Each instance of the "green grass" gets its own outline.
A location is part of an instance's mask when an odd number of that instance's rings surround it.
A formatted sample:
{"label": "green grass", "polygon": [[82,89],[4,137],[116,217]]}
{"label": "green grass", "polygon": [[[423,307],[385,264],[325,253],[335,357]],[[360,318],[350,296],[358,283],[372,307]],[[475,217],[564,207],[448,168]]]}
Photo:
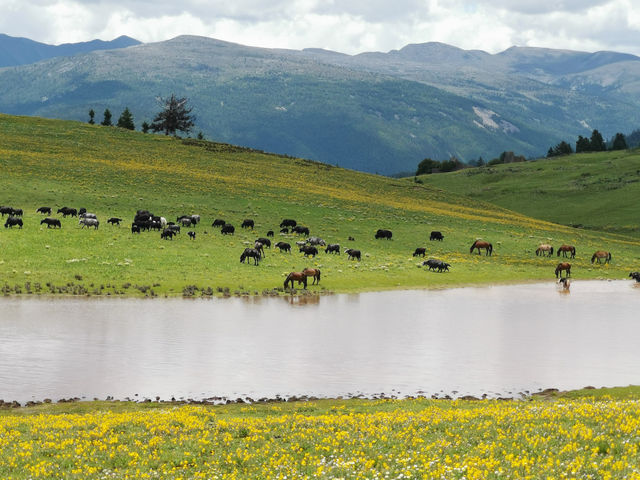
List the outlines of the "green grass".
{"label": "green grass", "polygon": [[[559,226],[426,185],[361,173],[299,159],[280,157],[226,145],[182,140],[78,123],[21,117],[0,116],[0,204],[25,209],[24,229],[0,229],[0,286],[6,294],[54,293],[104,295],[200,295],[204,292],[258,294],[282,287],[286,273],[309,266],[322,269],[322,283],[309,289],[314,292],[339,292],[552,280],[557,258],[537,258],[533,253],[539,242],[575,243],[578,253],[573,270],[574,278],[626,278],[630,270],[637,269],[640,244],[635,238]],[[271,249],[258,267],[238,263],[241,250],[271,229],[277,231],[281,218],[294,218],[329,242],[362,250],[362,262],[348,261],[346,255],[335,256],[322,253],[314,259],[305,259],[296,251],[285,255]],[[184,233],[172,241],[161,241],[157,232],[132,235],[127,227],[136,210],[144,207],[171,220],[183,213],[200,213],[204,222],[195,228],[197,239],[191,242]],[[79,229],[76,219],[63,219],[62,230],[49,230],[40,226],[36,207],[86,207],[102,220],[98,231]],[[420,267],[422,259],[411,256],[415,247],[426,246],[429,255],[451,263],[451,273],[436,274]],[[478,236],[494,243],[494,257],[469,255],[469,246]],[[613,264],[593,267],[588,260],[595,249],[612,250]],[[210,226],[214,218],[223,218],[236,226],[236,236],[226,238]],[[379,227],[393,230],[393,241],[374,240],[374,233]],[[238,228],[245,217],[255,219],[256,229],[252,232]],[[126,226],[113,227],[105,223],[110,216],[124,217]],[[445,242],[428,242],[430,230],[443,231]],[[294,245],[297,236],[275,236]]]}
{"label": "green grass", "polygon": [[453,192],[462,193],[476,199],[493,203],[529,216],[566,225],[578,226],[583,228],[613,232],[638,237],[640,233],[640,224],[637,211],[636,199],[640,198],[640,149],[633,150],[582,154],[538,160],[534,162],[517,163],[470,169],[451,173],[420,176],[422,182]]}

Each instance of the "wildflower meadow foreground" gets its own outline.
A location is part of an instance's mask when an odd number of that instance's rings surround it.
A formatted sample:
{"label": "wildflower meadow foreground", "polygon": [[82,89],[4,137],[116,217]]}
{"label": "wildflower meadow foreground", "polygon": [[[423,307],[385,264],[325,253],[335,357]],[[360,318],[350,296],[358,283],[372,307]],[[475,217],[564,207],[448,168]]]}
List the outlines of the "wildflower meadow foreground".
{"label": "wildflower meadow foreground", "polygon": [[640,403],[635,395],[602,395],[506,401],[492,400],[343,400],[217,406],[86,402],[6,410],[0,415],[0,479],[57,478],[75,479],[122,478],[205,479],[380,478],[388,479],[411,478],[483,479],[492,478],[640,478]]}

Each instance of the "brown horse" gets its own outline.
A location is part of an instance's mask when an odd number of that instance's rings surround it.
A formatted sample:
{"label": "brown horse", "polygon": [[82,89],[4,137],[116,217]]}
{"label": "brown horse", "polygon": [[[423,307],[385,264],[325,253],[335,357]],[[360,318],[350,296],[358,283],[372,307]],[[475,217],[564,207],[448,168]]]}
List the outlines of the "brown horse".
{"label": "brown horse", "polygon": [[313,268],[305,268],[302,273],[306,276],[309,277],[313,277],[313,281],[312,284],[316,284],[317,283],[319,284],[321,273],[319,269]]}
{"label": "brown horse", "polygon": [[566,275],[568,278],[571,274],[571,264],[567,262],[563,262],[558,264],[555,270],[555,274],[557,279],[558,277],[562,278],[562,270],[566,271]]}
{"label": "brown horse", "polygon": [[479,256],[481,248],[486,250],[486,255],[492,255],[492,249],[493,251],[492,245],[491,243],[481,240],[476,240],[472,245],[470,249],[470,253],[473,253],[473,249],[477,249],[478,251]]}
{"label": "brown horse", "polygon": [[284,287],[286,290],[288,282],[293,289],[293,281],[297,281],[299,285],[301,282],[306,290],[307,286],[307,275],[303,272],[291,272],[286,278],[284,282]]}
{"label": "brown horse", "polygon": [[545,252],[548,256],[552,256],[554,251],[553,246],[552,246],[548,244],[540,244],[536,251],[536,256],[540,255],[545,256]]}
{"label": "brown horse", "polygon": [[566,257],[568,251],[570,254],[570,258],[575,258],[575,254],[576,250],[574,246],[570,245],[563,244],[562,246],[558,248],[557,253],[558,258],[559,256],[562,251],[563,257]]}
{"label": "brown horse", "polygon": [[591,263],[594,263],[597,259],[598,263],[602,263],[601,261],[603,260],[605,264],[610,262],[608,261],[610,261],[612,257],[610,252],[602,251],[596,251],[593,255],[591,259]]}

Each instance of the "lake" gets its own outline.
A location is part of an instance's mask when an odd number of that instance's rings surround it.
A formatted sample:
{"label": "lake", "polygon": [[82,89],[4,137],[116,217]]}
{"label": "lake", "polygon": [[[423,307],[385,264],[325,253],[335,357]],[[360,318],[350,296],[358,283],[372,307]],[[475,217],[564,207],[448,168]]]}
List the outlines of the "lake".
{"label": "lake", "polygon": [[202,299],[154,299],[11,297],[0,298],[0,399],[21,401],[68,398],[184,398],[266,398],[308,395],[323,397],[350,396],[466,395],[513,396],[550,387],[563,389],[640,384],[640,288],[630,281],[573,281],[570,293],[560,292],[553,282],[523,285],[404,291],[309,297]]}

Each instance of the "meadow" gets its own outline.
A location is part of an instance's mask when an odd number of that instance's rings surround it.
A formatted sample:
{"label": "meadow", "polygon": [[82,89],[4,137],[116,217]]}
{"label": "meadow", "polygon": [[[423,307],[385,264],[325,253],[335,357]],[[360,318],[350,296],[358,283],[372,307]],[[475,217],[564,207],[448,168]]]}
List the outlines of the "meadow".
{"label": "meadow", "polygon": [[640,234],[640,225],[634,200],[640,195],[640,149],[593,153],[584,153],[520,163],[487,166],[450,173],[419,176],[424,183],[440,187],[448,191],[462,193],[472,198],[501,205],[523,214],[561,224],[578,226],[582,228],[619,233],[637,238]]}
{"label": "meadow", "polygon": [[[179,139],[81,123],[1,115],[0,120],[0,204],[24,209],[24,229],[0,228],[0,287],[4,294],[44,294],[174,296],[281,294],[285,275],[308,266],[322,269],[322,281],[308,291],[325,293],[407,288],[434,288],[485,283],[505,283],[552,280],[558,259],[536,257],[534,253],[538,243],[573,243],[578,249],[572,272],[576,279],[625,278],[639,266],[640,241],[634,237],[573,228],[539,220],[481,201],[426,185],[357,172],[301,159],[283,157],[212,142]],[[193,229],[198,234],[194,242],[183,234],[171,241],[161,240],[158,232],[133,235],[128,227],[137,209],[147,209],[172,221],[181,214],[200,214],[203,222]],[[281,219],[292,217],[328,242],[362,250],[362,262],[348,261],[346,255],[319,254],[316,258],[303,258],[295,247],[296,235],[278,235]],[[81,229],[74,218],[62,219],[62,229],[46,229],[36,211],[39,206],[87,208],[101,219],[100,229]],[[269,230],[276,231],[274,243],[282,239],[294,246],[291,255],[270,249],[258,267],[239,263],[241,251]],[[427,247],[427,258],[439,258],[451,264],[450,273],[429,272],[422,265],[423,258],[411,256],[416,247]],[[493,257],[469,255],[469,247],[476,238],[483,238],[494,244]],[[611,250],[614,260],[608,265],[591,265],[590,256],[597,249]],[[236,226],[235,236],[224,236],[210,225],[218,217]],[[393,240],[374,240],[378,228],[393,230]],[[243,218],[255,220],[255,231],[239,228]],[[121,228],[106,224],[106,219],[113,216],[125,219]],[[442,231],[444,242],[428,241],[431,230]]]}
{"label": "meadow", "polygon": [[408,399],[402,400],[333,400],[256,404],[235,404],[221,406],[115,402],[82,402],[0,410],[0,476],[5,479],[65,478],[70,479],[102,478],[227,479],[367,478],[374,479],[429,478],[465,479],[612,478],[640,479],[640,407],[638,387],[617,389],[588,390],[545,396],[535,396],[521,401]]}

